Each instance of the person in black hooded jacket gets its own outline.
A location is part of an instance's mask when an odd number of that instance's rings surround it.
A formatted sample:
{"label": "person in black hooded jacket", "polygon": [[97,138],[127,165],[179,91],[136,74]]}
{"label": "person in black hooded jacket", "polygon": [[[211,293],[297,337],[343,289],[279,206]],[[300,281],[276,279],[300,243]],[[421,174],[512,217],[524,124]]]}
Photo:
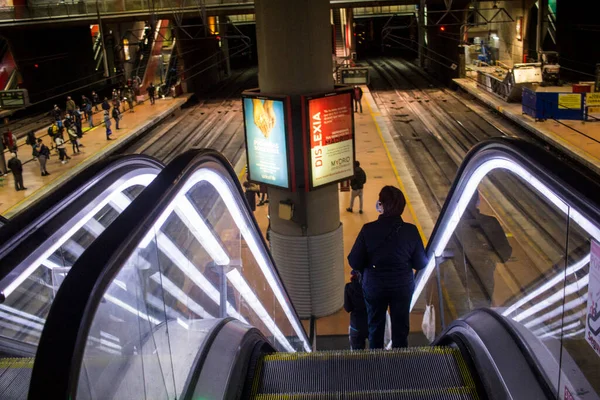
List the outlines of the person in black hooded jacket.
{"label": "person in black hooded jacket", "polygon": [[344,302],[344,308],[350,315],[350,324],[349,333],[351,349],[353,350],[366,348],[366,341],[369,335],[367,312],[360,279],[360,273],[355,270],[351,270],[351,281],[345,285]]}
{"label": "person in black hooded jacket", "polygon": [[420,270],[426,267],[427,261],[422,241],[416,226],[403,221],[401,216],[406,204],[405,196],[397,187],[385,186],[380,193],[376,207],[380,215],[378,219],[363,226],[348,257],[351,268],[362,272],[362,284],[368,316],[370,348],[383,348],[386,316],[389,306],[392,328],[392,347],[407,347],[409,330],[409,312],[414,286],[414,270]]}

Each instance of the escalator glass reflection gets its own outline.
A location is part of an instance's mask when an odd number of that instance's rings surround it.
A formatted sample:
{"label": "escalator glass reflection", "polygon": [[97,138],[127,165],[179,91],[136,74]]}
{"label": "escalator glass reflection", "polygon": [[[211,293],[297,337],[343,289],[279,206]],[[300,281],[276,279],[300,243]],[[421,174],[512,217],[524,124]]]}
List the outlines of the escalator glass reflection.
{"label": "escalator glass reflection", "polygon": [[[200,151],[182,154],[159,175],[110,226],[102,239],[94,242],[75,263],[56,300],[42,337],[33,374],[33,398],[41,398],[48,393],[59,397],[98,398],[173,398],[191,394],[188,390],[204,350],[230,356],[240,348],[229,348],[210,334],[227,316],[258,328],[276,350],[285,352],[310,351],[308,340],[278,276],[267,249],[230,166],[217,153]],[[522,386],[510,368],[516,358],[531,368],[529,379],[536,380],[545,393],[586,393],[597,399],[598,360],[581,335],[587,291],[590,255],[589,241],[600,238],[598,202],[565,184],[556,168],[557,160],[538,149],[508,141],[496,140],[477,146],[467,158],[452,189],[428,245],[429,265],[418,277],[411,307],[418,320],[429,303],[436,304],[437,334],[453,320],[479,307],[493,307],[497,313],[471,313],[471,322],[482,321],[504,331],[504,345],[512,343],[511,356],[501,360],[503,369],[494,370],[495,364],[485,364],[498,375],[499,386],[504,378]],[[475,341],[481,353],[503,353],[489,344],[498,337],[490,333],[488,342]]]}
{"label": "escalator glass reflection", "polygon": [[[51,305],[62,282],[73,264],[91,243],[102,233],[127,205],[158,173],[158,168],[143,162],[139,167],[127,168],[93,184],[104,189],[98,196],[88,199],[89,203],[82,209],[70,205],[60,208],[58,219],[63,218],[54,232],[50,232],[54,215],[49,216],[49,221],[44,219],[44,234],[49,235],[39,244],[39,238],[23,239],[19,246],[28,250],[27,256],[0,283],[5,300],[0,306],[0,343],[9,340],[30,345],[35,347],[38,342]],[[10,258],[10,252],[5,258]],[[10,354],[9,350],[3,352]]]}
{"label": "escalator glass reflection", "polygon": [[471,311],[483,307],[491,307],[510,320],[520,330],[539,338],[545,346],[536,355],[544,366],[547,378],[558,393],[600,393],[599,359],[584,339],[589,276],[590,242],[599,238],[598,220],[592,220],[582,214],[571,199],[560,193],[566,186],[550,186],[534,175],[530,169],[509,158],[497,157],[481,163],[471,171],[471,179],[463,176],[462,189],[449,203],[456,206],[449,209],[453,216],[437,223],[439,228],[450,227],[444,234],[446,242],[435,241],[428,250],[437,256],[430,263],[430,280],[420,282],[424,289],[414,300],[414,312],[423,313],[426,304],[436,303],[436,330],[439,334],[447,323]]}
{"label": "escalator glass reflection", "polygon": [[77,398],[140,398],[140,393],[145,393],[148,398],[179,398],[198,354],[211,330],[221,317],[231,317],[258,328],[278,350],[289,352],[309,349],[303,329],[277,277],[266,248],[254,227],[251,217],[232,177],[218,163],[210,163],[190,173],[182,185],[173,192],[164,209],[146,232],[140,235],[137,244],[107,288],[95,313],[85,346],[77,391]]}

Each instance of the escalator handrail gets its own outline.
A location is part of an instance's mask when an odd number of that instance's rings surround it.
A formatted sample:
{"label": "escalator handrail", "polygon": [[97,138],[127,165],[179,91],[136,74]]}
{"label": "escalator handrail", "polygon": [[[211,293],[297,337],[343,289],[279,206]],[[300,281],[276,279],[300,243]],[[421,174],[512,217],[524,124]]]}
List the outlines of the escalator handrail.
{"label": "escalator handrail", "polygon": [[[215,163],[224,168],[237,191],[239,198],[245,199],[243,190],[229,161],[221,154],[213,150],[190,150],[174,159],[113,223],[96,239],[77,261],[63,282],[52,305],[40,339],[36,360],[33,370],[29,399],[62,398],[76,397],[77,386],[88,334],[94,319],[95,313],[105,292],[138,245],[163,212],[171,203],[179,191],[196,170],[206,164]],[[275,277],[298,322],[300,320],[277,270],[273,270]],[[271,265],[275,265],[263,235],[258,235]],[[255,231],[260,232],[260,228],[252,213],[248,211]],[[249,205],[245,203],[247,210]]]}
{"label": "escalator handrail", "polygon": [[546,394],[551,398],[555,392],[548,376],[543,372],[544,370],[538,361],[532,348],[521,334],[509,321],[509,320],[493,310],[489,309],[481,309],[480,311],[485,312],[493,317],[508,333],[513,339],[527,361],[531,369],[539,372],[536,376],[538,382]]}
{"label": "escalator handrail", "polygon": [[[45,238],[53,234],[44,227],[58,214],[77,202],[85,202],[85,198],[94,197],[94,189],[103,189],[110,186],[116,177],[135,169],[151,168],[160,171],[165,167],[160,161],[145,155],[121,155],[106,158],[95,163],[86,168],[20,212],[12,218],[0,230],[0,281],[13,271],[16,265],[33,250],[27,241],[39,231]],[[16,249],[25,247],[21,254],[14,254]]]}
{"label": "escalator handrail", "polygon": [[[544,372],[544,368],[537,359],[533,350],[524,338],[507,319],[493,310],[488,308],[480,308],[471,312],[465,316],[454,322],[431,344],[441,346],[448,344],[449,337],[455,329],[463,324],[463,320],[478,313],[482,314],[486,314],[492,317],[506,332],[511,338],[521,353],[530,369],[534,374],[540,388],[548,398],[554,398],[555,390],[548,375]],[[467,324],[471,332],[474,329]],[[474,357],[474,354],[470,354],[469,357]]]}
{"label": "escalator handrail", "polygon": [[413,299],[413,306],[421,293],[434,267],[435,250],[447,244],[441,242],[449,237],[446,232],[461,197],[467,185],[479,166],[493,159],[500,159],[507,160],[523,168],[535,178],[553,191],[556,196],[569,206],[570,210],[577,212],[590,221],[594,221],[596,227],[600,227],[600,181],[594,173],[582,164],[574,160],[560,160],[557,156],[542,148],[532,143],[519,139],[501,137],[488,139],[477,144],[468,152],[460,166],[435,225],[427,245],[426,253],[430,261],[428,267],[417,274]]}

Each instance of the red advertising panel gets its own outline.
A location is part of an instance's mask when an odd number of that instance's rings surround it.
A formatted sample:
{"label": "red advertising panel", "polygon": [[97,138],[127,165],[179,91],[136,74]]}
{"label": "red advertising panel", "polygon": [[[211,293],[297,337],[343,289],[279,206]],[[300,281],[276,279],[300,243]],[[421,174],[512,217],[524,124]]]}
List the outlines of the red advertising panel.
{"label": "red advertising panel", "polygon": [[315,188],[326,184],[335,183],[353,176],[354,150],[354,131],[352,101],[352,95],[350,91],[344,91],[321,97],[308,99],[307,114],[307,127],[310,145],[310,161],[311,187]]}

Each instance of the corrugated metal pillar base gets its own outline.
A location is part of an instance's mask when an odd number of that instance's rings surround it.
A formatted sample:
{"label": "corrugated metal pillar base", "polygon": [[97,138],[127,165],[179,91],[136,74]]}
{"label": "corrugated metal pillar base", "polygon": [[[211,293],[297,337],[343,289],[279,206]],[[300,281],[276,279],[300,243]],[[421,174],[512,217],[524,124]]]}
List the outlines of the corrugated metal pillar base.
{"label": "corrugated metal pillar base", "polygon": [[321,235],[313,236],[284,236],[271,231],[270,236],[273,255],[280,274],[293,302],[295,307],[301,318],[309,318],[310,316],[321,317],[329,315],[339,310],[343,305],[344,276],[343,249],[343,231],[341,223],[337,230]]}

